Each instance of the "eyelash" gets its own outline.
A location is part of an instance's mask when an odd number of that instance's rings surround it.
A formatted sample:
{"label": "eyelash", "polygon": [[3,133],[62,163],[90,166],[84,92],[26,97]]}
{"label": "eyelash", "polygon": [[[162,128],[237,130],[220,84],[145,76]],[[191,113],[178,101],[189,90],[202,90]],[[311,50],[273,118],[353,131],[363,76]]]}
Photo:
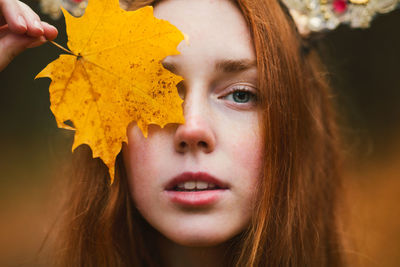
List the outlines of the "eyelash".
{"label": "eyelash", "polygon": [[248,93],[250,98],[248,102],[243,103],[237,102],[235,102],[235,105],[249,105],[249,103],[250,101],[253,106],[257,100],[257,94],[252,90],[248,89],[248,87],[244,86],[237,86],[229,89],[228,93],[225,94],[221,97],[219,98],[223,99],[227,99],[228,96],[232,95],[237,92],[243,92]]}

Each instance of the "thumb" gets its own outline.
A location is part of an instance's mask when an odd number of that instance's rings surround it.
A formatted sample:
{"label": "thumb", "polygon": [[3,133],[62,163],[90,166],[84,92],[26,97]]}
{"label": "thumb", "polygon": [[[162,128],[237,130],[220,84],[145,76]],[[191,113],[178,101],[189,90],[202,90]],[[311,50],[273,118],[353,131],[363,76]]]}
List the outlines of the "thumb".
{"label": "thumb", "polygon": [[34,38],[23,35],[16,34],[12,33],[10,33],[0,39],[0,71],[2,71],[15,57],[16,56],[26,49],[29,45],[40,40],[40,38]]}

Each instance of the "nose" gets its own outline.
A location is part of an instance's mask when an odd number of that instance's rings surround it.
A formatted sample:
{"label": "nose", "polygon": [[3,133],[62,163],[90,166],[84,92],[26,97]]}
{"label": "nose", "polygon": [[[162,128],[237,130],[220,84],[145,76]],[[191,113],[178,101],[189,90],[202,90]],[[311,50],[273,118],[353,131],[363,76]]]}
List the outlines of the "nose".
{"label": "nose", "polygon": [[214,150],[216,142],[214,134],[210,124],[207,119],[203,114],[196,113],[198,114],[192,114],[185,116],[185,124],[179,125],[175,133],[174,142],[175,150],[180,153],[185,153],[191,151],[195,152],[197,151],[201,151],[205,153],[210,153]]}

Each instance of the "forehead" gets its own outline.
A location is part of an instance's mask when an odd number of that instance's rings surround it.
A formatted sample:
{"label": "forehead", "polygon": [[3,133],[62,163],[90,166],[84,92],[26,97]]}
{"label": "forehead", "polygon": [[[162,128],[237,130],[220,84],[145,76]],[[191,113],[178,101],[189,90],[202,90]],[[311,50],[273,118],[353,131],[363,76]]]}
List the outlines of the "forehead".
{"label": "forehead", "polygon": [[214,58],[227,58],[231,59],[240,58],[254,59],[253,47],[248,28],[244,18],[237,6],[232,1],[226,0],[166,0],[155,6],[154,13],[156,17],[167,20],[176,26],[189,37],[189,46],[182,42],[178,48],[184,56],[194,56],[199,55]]}

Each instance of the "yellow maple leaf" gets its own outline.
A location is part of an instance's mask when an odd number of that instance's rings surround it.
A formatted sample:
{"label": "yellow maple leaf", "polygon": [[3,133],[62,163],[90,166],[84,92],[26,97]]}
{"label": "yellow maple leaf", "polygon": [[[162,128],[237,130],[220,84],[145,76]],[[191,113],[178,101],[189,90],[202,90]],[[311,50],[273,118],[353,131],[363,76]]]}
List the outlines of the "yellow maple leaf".
{"label": "yellow maple leaf", "polygon": [[[79,18],[74,17],[64,10],[68,39],[68,46],[72,53],[60,55],[58,59],[52,62],[35,77],[51,77],[50,92],[51,109],[60,128],[76,130],[72,150],[82,144],[87,144],[91,147],[94,157],[100,157],[108,167],[112,183],[114,176],[114,167],[116,155],[120,152],[122,142],[127,142],[126,129],[130,122],[135,121],[146,137],[149,124],[156,124],[162,127],[169,123],[184,123],[181,99],[178,94],[176,86],[183,78],[166,70],[161,63],[166,56],[180,54],[176,48],[184,38],[183,34],[169,22],[153,17],[153,7],[148,6],[135,11],[126,11],[120,8],[118,0],[91,0],[83,16]],[[68,126],[65,121],[71,121],[74,127]]]}

